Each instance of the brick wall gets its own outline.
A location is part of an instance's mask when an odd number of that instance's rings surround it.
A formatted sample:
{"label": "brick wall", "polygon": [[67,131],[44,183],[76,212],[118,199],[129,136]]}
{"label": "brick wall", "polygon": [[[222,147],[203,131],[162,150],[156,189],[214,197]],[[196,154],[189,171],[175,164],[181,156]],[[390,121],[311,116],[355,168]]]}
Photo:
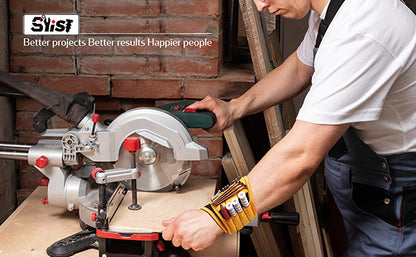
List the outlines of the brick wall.
{"label": "brick wall", "polygon": [[[10,71],[14,75],[50,88],[62,91],[69,94],[86,91],[96,98],[97,112],[101,114],[101,119],[112,118],[129,109],[141,106],[153,106],[185,99],[200,99],[209,94],[226,99],[239,96],[253,84],[254,78],[250,71],[243,71],[223,68],[221,57],[222,48],[221,1],[191,0],[74,0],[63,1],[41,0],[10,0]],[[65,37],[59,36],[23,36],[23,15],[36,13],[55,14],[78,14],[80,18],[80,33],[101,33]],[[76,47],[25,46],[23,42],[26,37],[32,40],[90,40],[106,42],[121,40],[145,40],[152,38],[159,40],[202,40],[206,38],[213,43],[208,47],[176,47],[160,48],[152,46],[130,47],[117,45]],[[220,160],[223,153],[223,141],[221,133],[209,133],[201,129],[191,129],[192,135],[200,142],[208,147],[210,159],[193,163],[193,174],[213,176],[218,176],[222,170]],[[36,143],[40,136],[32,129],[32,115],[42,107],[36,101],[19,97],[16,101],[16,140],[25,143]],[[21,200],[38,185],[41,174],[22,161],[20,163],[20,188],[18,196]],[[153,34],[140,35],[122,34],[124,35],[104,34],[113,32],[122,33],[211,33],[207,35],[166,35],[162,36]],[[50,123],[51,129],[71,126],[58,118],[53,118]]]}

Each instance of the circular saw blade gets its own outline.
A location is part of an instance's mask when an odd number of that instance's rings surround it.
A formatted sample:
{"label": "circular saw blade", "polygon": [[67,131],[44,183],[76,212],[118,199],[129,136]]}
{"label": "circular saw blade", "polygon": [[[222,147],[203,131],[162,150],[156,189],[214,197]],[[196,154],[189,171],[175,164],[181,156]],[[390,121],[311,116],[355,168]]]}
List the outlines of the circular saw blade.
{"label": "circular saw blade", "polygon": [[[175,185],[183,185],[189,176],[191,171],[191,161],[179,161],[174,158],[174,154],[172,149],[163,146],[152,141],[139,136],[136,133],[130,136],[135,136],[140,138],[141,149],[137,152],[135,161],[141,172],[141,175],[137,182],[137,189],[143,191],[171,191]],[[115,164],[115,168],[130,167],[131,159],[131,154],[124,149],[120,149],[120,154],[119,159]]]}

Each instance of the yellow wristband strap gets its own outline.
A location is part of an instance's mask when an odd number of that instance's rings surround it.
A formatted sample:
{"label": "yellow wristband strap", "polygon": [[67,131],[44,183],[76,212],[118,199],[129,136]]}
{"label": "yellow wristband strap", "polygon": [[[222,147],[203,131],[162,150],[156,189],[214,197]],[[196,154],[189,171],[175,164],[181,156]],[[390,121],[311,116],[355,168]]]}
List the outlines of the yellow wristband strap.
{"label": "yellow wristband strap", "polygon": [[209,214],[224,232],[231,234],[241,229],[257,216],[257,212],[254,204],[250,185],[247,177],[243,177],[230,185],[224,188],[215,195],[207,206],[200,208]]}

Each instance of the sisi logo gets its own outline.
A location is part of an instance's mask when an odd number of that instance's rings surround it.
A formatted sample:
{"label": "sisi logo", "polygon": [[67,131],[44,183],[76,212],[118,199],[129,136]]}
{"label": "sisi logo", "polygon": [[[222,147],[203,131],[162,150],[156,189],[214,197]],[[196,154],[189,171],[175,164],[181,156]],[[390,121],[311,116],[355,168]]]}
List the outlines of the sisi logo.
{"label": "sisi logo", "polygon": [[61,15],[39,14],[25,14],[24,17],[24,26],[23,30],[25,35],[78,35],[79,31],[79,15]]}

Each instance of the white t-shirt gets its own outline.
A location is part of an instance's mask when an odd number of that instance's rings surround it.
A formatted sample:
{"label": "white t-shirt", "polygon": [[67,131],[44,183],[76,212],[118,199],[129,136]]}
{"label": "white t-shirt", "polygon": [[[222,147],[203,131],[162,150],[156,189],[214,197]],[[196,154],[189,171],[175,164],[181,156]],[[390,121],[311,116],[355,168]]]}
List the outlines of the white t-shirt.
{"label": "white t-shirt", "polygon": [[[298,115],[297,119],[318,124],[337,124],[352,123],[360,138],[378,154],[388,155],[409,152],[416,152],[416,16],[399,0],[345,0],[328,29],[322,41],[316,56],[311,88]],[[309,28],[302,43],[297,50],[297,54],[300,60],[307,65],[313,66],[313,50],[320,21],[319,14],[312,10],[309,21]],[[324,18],[327,6],[322,14]]]}

